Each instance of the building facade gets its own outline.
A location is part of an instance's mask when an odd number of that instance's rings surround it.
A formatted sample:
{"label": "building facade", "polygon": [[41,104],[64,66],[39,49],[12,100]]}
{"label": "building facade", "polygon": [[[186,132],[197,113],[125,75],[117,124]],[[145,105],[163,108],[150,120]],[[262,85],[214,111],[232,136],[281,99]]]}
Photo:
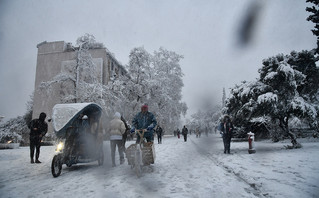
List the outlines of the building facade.
{"label": "building facade", "polygon": [[[67,89],[62,89],[61,83],[52,84],[49,90],[43,90],[39,88],[42,83],[52,81],[57,76],[62,73],[70,73],[72,69],[77,64],[79,48],[73,47],[71,43],[67,43],[63,41],[49,42],[45,41],[37,45],[38,50],[35,83],[35,88],[33,102],[33,112],[32,119],[37,118],[41,112],[45,112],[47,114],[47,118],[51,118],[52,113],[52,109],[55,104],[62,103],[61,98],[61,94],[67,95],[66,91],[71,91],[75,88],[69,85]],[[109,82],[111,77],[115,75],[124,75],[127,73],[125,69],[105,47],[98,47],[93,49],[89,49],[89,54],[91,55],[95,68],[98,81],[104,85],[105,85]],[[51,124],[49,124],[49,133],[52,129]]]}

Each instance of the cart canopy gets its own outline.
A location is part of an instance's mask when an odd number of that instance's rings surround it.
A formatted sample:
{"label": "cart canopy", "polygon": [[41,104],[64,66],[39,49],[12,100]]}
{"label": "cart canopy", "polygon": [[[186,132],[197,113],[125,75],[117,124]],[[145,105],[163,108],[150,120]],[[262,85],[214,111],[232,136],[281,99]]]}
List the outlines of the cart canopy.
{"label": "cart canopy", "polygon": [[52,118],[52,122],[54,131],[58,138],[65,138],[68,127],[72,126],[74,122],[75,121],[79,118],[80,114],[88,116],[89,120],[93,115],[95,119],[99,120],[100,117],[102,112],[102,109],[98,104],[94,103],[69,103],[67,104],[57,104],[53,107]]}

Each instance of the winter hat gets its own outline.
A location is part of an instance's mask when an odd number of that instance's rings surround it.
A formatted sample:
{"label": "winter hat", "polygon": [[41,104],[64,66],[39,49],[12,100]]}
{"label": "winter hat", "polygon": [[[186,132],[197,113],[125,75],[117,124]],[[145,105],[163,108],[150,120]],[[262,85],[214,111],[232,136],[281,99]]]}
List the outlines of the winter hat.
{"label": "winter hat", "polygon": [[147,112],[148,110],[148,106],[149,105],[146,104],[142,105],[141,110],[143,111],[144,108]]}
{"label": "winter hat", "polygon": [[114,115],[115,118],[121,118],[121,114],[118,112],[117,111]]}
{"label": "winter hat", "polygon": [[43,111],[41,114],[40,112],[39,119],[39,120],[44,121],[46,117],[46,115]]}
{"label": "winter hat", "polygon": [[81,118],[84,119],[88,119],[88,117],[89,116],[85,115]]}

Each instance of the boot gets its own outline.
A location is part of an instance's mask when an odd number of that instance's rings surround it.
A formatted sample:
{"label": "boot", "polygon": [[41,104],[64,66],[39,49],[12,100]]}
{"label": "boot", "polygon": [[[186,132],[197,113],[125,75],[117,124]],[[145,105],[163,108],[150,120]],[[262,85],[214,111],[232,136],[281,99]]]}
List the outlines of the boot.
{"label": "boot", "polygon": [[41,163],[37,158],[35,162],[36,163]]}
{"label": "boot", "polygon": [[32,157],[31,160],[31,164],[34,164],[34,161]]}

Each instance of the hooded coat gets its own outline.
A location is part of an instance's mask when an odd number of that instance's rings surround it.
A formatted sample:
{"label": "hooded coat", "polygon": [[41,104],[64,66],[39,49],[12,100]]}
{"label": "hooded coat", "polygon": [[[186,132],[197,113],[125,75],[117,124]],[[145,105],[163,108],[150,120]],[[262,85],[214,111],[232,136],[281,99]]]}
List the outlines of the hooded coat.
{"label": "hooded coat", "polygon": [[35,142],[40,142],[43,136],[47,133],[48,127],[47,123],[45,121],[46,115],[43,113],[41,113],[39,117],[39,119],[35,119],[31,121],[28,125],[28,127],[30,130],[30,141]]}
{"label": "hooded coat", "polygon": [[113,120],[111,120],[110,125],[109,131],[110,133],[110,140],[122,140],[122,136],[125,132],[126,128],[124,123],[121,119],[121,117],[119,113],[118,114],[116,113]]}

